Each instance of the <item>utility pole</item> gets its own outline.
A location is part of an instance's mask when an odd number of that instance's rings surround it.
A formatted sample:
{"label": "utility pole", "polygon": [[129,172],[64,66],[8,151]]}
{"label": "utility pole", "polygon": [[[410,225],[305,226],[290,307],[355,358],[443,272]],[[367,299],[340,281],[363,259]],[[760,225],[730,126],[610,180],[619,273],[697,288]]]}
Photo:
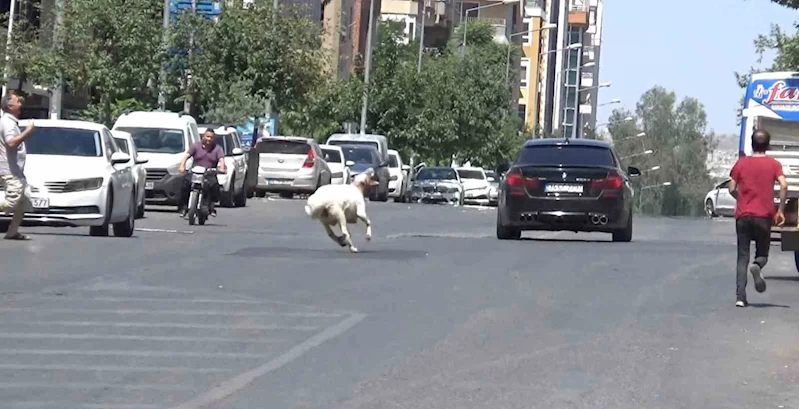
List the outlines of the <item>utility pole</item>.
{"label": "utility pole", "polygon": [[[57,76],[55,88],[51,91],[50,100],[50,105],[49,110],[51,119],[60,119],[62,108],[63,86],[63,76],[59,69]],[[53,43],[55,48],[59,50],[63,48],[64,4],[65,0],[55,0],[56,14],[53,36]]]}
{"label": "utility pole", "polygon": [[[269,129],[269,134],[272,135],[275,131],[272,127],[272,118],[273,114],[272,109],[274,96],[274,92],[270,89],[268,92],[268,94],[265,106],[266,125],[265,129]],[[272,21],[270,27],[274,34],[276,25],[278,22],[279,4],[279,0],[273,0],[272,6],[273,12]]]}
{"label": "utility pole", "polygon": [[417,69],[417,73],[421,73],[424,42],[425,25],[426,13],[425,0],[419,0],[419,2],[422,6],[421,18],[420,31],[420,35],[418,55]]}
{"label": "utility pole", "polygon": [[10,5],[10,9],[8,26],[7,35],[6,52],[4,68],[3,72],[3,76],[2,97],[6,95],[7,91],[7,87],[8,65],[10,59],[9,54],[13,29],[14,20],[16,4],[16,0],[11,0]]}
{"label": "utility pole", "polygon": [[[186,89],[187,93],[184,102],[184,111],[187,116],[191,114],[192,99],[193,99],[191,92],[192,76],[191,65],[189,65],[188,71],[186,77]],[[194,39],[193,30],[190,34],[190,40],[188,54],[190,64],[193,56]],[[196,16],[197,0],[192,0],[192,14]]]}
{"label": "utility pole", "polygon": [[360,126],[360,135],[366,135],[366,124],[368,100],[369,84],[371,64],[372,43],[374,24],[374,0],[370,0],[370,9],[367,34],[366,57],[364,81],[364,86],[362,102],[362,106]]}
{"label": "utility pole", "polygon": [[[163,111],[166,109],[166,98],[165,94],[166,82],[166,67],[163,63],[160,73],[158,103],[159,109]],[[169,41],[169,28],[170,6],[170,0],[164,0],[163,17],[163,45],[166,49]]]}

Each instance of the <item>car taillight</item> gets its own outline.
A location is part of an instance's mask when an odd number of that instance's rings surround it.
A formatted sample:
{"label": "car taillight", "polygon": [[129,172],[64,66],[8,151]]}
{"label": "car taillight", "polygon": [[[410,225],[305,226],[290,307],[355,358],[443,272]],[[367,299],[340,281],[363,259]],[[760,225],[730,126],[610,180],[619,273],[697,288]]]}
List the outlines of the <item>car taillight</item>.
{"label": "car taillight", "polygon": [[592,188],[595,190],[617,190],[621,188],[623,184],[622,178],[618,176],[611,176],[604,179],[597,179],[592,182]]}
{"label": "car taillight", "polygon": [[314,161],[315,155],[312,149],[309,152],[307,157],[303,165],[303,168],[312,168],[314,165]]}
{"label": "car taillight", "polygon": [[507,182],[508,187],[517,188],[522,187],[523,183],[522,180],[522,176],[519,174],[513,174],[508,176],[506,180]]}
{"label": "car taillight", "polygon": [[537,177],[525,177],[525,185],[528,190],[537,190],[540,184],[540,179]]}

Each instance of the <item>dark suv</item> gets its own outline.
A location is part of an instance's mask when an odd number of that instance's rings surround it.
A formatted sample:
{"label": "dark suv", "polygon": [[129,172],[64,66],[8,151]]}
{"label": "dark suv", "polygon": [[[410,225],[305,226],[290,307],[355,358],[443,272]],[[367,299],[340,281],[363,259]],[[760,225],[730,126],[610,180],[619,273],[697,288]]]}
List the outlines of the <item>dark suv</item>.
{"label": "dark suv", "polygon": [[576,139],[538,139],[528,141],[500,184],[497,218],[497,238],[502,239],[520,239],[522,231],[528,230],[602,232],[612,233],[613,241],[629,242],[632,238],[633,216],[633,192],[629,178],[640,175],[639,169],[630,167],[623,171],[617,156],[608,143],[594,140]]}

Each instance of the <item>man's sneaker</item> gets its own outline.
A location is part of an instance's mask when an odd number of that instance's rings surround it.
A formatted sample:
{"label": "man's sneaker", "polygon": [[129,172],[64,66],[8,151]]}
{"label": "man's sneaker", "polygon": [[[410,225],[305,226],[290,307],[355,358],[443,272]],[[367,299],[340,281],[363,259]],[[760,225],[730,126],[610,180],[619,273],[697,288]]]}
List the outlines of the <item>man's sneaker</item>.
{"label": "man's sneaker", "polygon": [[749,270],[753,277],[755,285],[756,292],[762,293],[766,291],[766,283],[761,274],[761,270],[760,266],[756,264],[752,264],[749,269]]}
{"label": "man's sneaker", "polygon": [[742,301],[740,300],[735,303],[736,307],[746,307],[747,303],[744,301]]}

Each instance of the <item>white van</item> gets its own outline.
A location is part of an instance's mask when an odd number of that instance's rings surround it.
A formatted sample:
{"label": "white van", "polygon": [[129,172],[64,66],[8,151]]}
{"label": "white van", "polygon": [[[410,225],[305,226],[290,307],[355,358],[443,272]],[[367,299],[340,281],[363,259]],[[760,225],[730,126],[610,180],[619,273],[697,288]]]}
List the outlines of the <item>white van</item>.
{"label": "white van", "polygon": [[[183,156],[193,143],[200,142],[200,137],[196,121],[192,116],[160,111],[148,112],[137,111],[121,115],[114,124],[113,129],[127,132],[132,135],[139,157],[148,161],[145,166],[147,173],[145,186],[147,203],[161,205],[177,205],[179,200],[184,177],[178,174],[178,167]],[[187,164],[187,168],[191,168],[191,158]]]}

